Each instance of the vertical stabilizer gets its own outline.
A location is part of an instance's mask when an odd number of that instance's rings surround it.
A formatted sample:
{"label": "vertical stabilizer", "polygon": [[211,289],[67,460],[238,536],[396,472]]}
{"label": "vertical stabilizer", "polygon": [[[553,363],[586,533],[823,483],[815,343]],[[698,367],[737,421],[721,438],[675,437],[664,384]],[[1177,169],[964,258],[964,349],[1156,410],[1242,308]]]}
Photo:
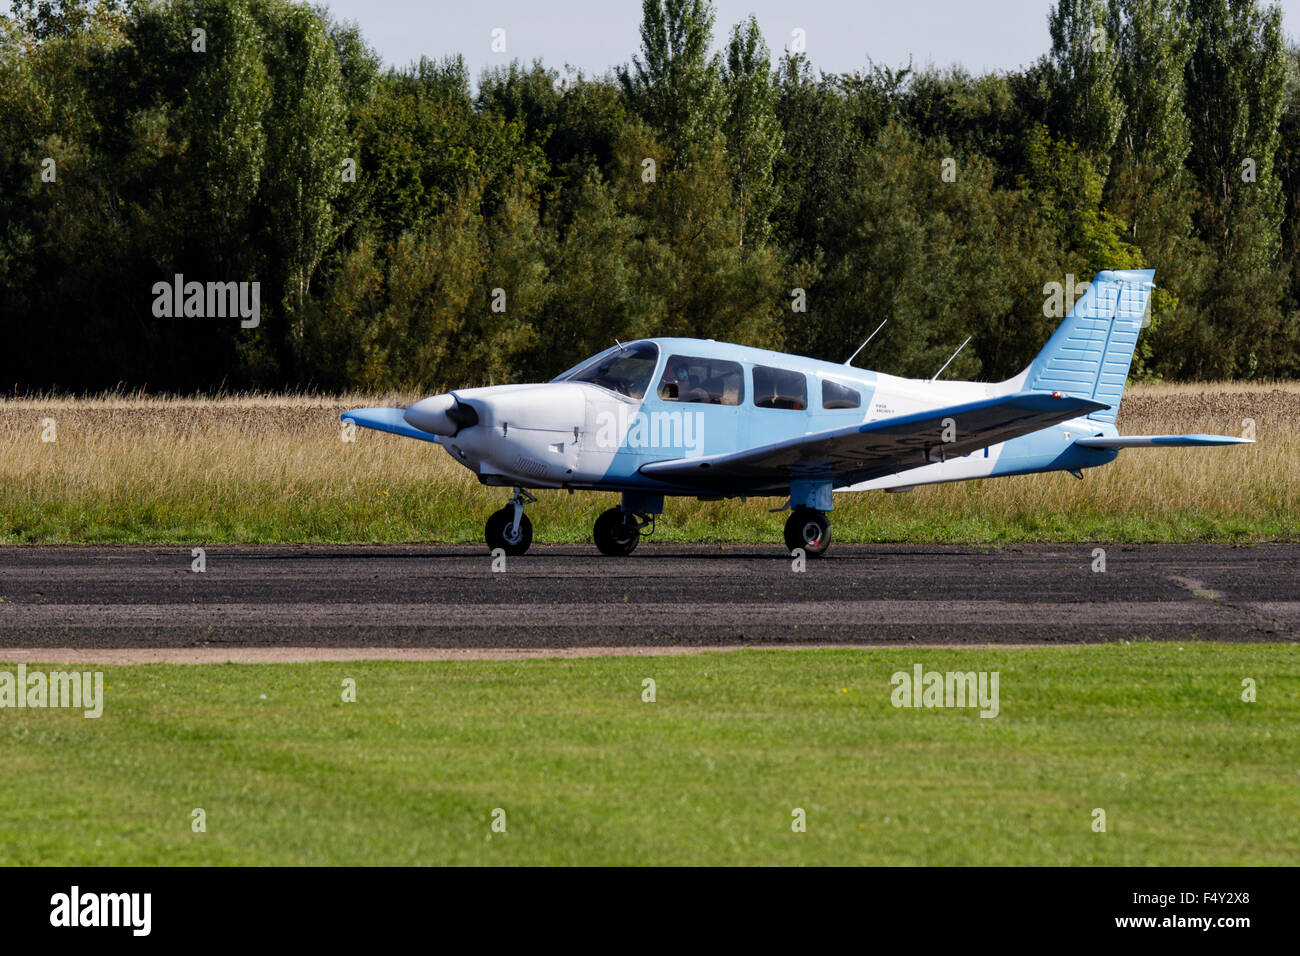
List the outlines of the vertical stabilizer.
{"label": "vertical stabilizer", "polygon": [[1106,403],[1111,408],[1091,413],[1087,418],[1114,424],[1150,294],[1154,287],[1154,270],[1128,270],[1099,272],[1083,295],[1022,376],[1024,390],[1058,392]]}

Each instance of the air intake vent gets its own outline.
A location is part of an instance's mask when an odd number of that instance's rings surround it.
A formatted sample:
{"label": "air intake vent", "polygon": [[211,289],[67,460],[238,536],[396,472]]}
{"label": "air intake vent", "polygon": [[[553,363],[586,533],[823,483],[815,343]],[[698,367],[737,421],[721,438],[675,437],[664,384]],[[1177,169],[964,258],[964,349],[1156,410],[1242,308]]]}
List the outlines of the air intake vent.
{"label": "air intake vent", "polygon": [[539,478],[545,477],[548,470],[547,466],[542,462],[522,456],[516,457],[515,468],[522,474]]}

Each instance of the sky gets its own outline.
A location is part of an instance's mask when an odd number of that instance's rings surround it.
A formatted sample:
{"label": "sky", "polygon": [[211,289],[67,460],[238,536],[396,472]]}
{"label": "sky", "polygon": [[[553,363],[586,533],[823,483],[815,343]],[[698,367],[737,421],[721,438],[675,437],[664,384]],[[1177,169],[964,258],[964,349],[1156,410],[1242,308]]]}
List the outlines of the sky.
{"label": "sky", "polygon": [[[891,66],[962,65],[972,73],[1013,69],[1029,64],[1050,47],[1047,18],[1051,0],[720,0],[716,0],[715,46],[724,43],[731,26],[755,14],[775,59],[790,45],[794,29],[804,30],[807,53],[815,69],[833,73],[863,69],[871,62]],[[518,59],[527,64],[539,56],[548,67],[563,71],[567,64],[591,76],[628,62],[638,49],[641,0],[437,0],[325,0],[335,19],[355,21],[388,65],[404,66],[424,55],[436,58],[460,52],[475,78],[484,68]],[[1300,39],[1300,0],[1281,0],[1284,28],[1290,39]],[[493,52],[493,30],[504,30],[505,52]]]}

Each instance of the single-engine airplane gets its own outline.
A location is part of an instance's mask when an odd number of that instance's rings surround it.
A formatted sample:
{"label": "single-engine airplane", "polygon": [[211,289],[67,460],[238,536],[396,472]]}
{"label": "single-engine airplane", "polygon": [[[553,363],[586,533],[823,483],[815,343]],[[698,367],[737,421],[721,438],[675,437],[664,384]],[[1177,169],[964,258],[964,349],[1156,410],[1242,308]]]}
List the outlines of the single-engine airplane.
{"label": "single-engine airplane", "polygon": [[537,488],[621,492],[621,505],[601,513],[594,525],[595,545],[606,555],[630,555],[670,495],[706,499],[788,496],[784,538],[789,550],[820,556],[830,544],[829,514],[835,492],[908,491],[917,485],[1053,471],[1074,474],[1113,461],[1121,449],[1241,444],[1249,439],[1204,434],[1118,436],[1116,417],[1154,278],[1153,270],[1101,271],[1028,368],[1007,381],[992,383],[908,379],[819,360],[732,344],[684,338],[655,338],[617,344],[545,383],[466,388],[426,398],[407,408],[370,408],[345,412],[342,419],[364,427],[437,443],[484,484],[515,489],[509,503],[486,520],[487,546],[521,556],[532,542],[531,522],[523,510]]}

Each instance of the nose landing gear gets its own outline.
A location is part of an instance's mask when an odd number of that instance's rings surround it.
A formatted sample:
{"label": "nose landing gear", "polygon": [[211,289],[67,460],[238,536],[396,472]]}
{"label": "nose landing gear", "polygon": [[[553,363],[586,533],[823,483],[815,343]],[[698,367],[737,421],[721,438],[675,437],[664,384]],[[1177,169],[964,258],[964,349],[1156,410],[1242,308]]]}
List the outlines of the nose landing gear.
{"label": "nose landing gear", "polygon": [[532,528],[530,520],[524,512],[524,505],[538,500],[524,489],[516,487],[513,496],[508,504],[488,518],[485,528],[485,538],[490,550],[503,549],[508,556],[519,556],[527,552],[532,540]]}

